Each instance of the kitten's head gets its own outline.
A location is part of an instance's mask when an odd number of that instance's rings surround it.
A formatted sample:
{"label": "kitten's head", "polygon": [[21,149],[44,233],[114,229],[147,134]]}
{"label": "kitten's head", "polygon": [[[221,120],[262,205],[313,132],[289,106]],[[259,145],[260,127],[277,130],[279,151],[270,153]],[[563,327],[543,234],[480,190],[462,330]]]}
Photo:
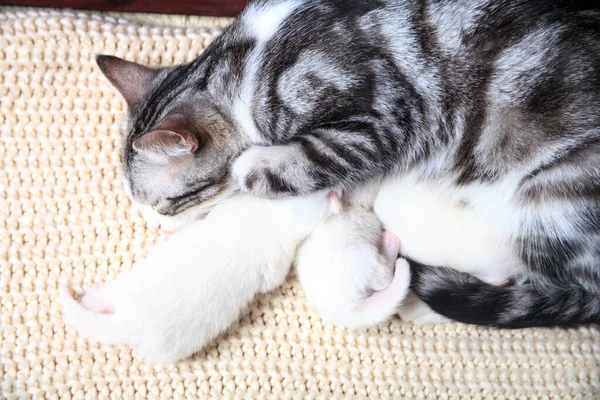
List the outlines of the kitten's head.
{"label": "kitten's head", "polygon": [[125,98],[129,109],[129,120],[124,140],[123,167],[126,188],[129,195],[138,206],[151,227],[174,230],[204,215],[215,205],[231,196],[233,192],[230,182],[230,164],[245,146],[244,139],[225,118],[209,95],[198,89],[197,84],[189,77],[194,68],[190,64],[164,69],[153,69],[111,56],[98,56],[97,61],[100,69]]}

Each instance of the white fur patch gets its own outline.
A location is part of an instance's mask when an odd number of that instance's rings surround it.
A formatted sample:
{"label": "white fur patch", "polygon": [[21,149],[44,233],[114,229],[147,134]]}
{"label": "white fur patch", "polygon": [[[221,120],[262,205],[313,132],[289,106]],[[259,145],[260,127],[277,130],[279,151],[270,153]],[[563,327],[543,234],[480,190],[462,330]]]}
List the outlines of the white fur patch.
{"label": "white fur patch", "polygon": [[256,144],[261,144],[263,141],[253,120],[251,113],[252,98],[255,91],[256,84],[255,80],[257,72],[262,61],[262,55],[265,43],[275,35],[281,24],[302,2],[300,1],[285,1],[280,3],[265,5],[261,4],[251,5],[243,14],[240,18],[242,25],[249,36],[256,38],[257,44],[249,56],[246,61],[246,69],[242,86],[238,98],[234,101],[233,108],[233,115],[235,119],[251,141]]}
{"label": "white fur patch", "polygon": [[280,25],[302,2],[300,1],[284,1],[279,3],[261,4],[255,4],[250,6],[241,17],[242,24],[246,28],[249,35],[255,37],[258,41],[263,42],[267,41],[275,35]]}
{"label": "white fur patch", "polygon": [[[495,188],[480,188],[469,193],[451,189],[449,182],[439,181],[422,181],[417,174],[408,174],[404,177],[385,180],[380,189],[373,209],[386,227],[400,237],[402,253],[422,263],[434,266],[445,266],[470,273],[485,281],[496,283],[519,271],[521,263],[506,235],[487,216],[489,212],[497,212],[495,205],[507,207],[503,193]],[[468,200],[469,205],[460,205],[462,195]],[[503,212],[500,218],[509,218]],[[477,191],[481,196],[473,196]]]}

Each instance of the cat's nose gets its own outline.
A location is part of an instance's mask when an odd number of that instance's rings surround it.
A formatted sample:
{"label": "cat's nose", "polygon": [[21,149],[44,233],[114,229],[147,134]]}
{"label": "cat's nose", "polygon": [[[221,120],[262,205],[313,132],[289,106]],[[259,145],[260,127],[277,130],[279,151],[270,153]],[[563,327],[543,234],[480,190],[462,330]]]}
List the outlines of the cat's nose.
{"label": "cat's nose", "polygon": [[149,228],[153,230],[160,230],[161,228],[161,224],[159,223],[155,223],[157,224],[153,224],[149,225]]}

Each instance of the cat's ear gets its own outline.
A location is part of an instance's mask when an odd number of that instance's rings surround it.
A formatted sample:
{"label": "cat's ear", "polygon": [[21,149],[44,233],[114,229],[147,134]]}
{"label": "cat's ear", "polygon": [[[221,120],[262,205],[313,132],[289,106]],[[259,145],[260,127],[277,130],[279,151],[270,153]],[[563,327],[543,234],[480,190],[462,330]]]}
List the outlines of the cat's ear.
{"label": "cat's ear", "polygon": [[121,59],[117,57],[106,55],[97,55],[96,61],[100,69],[107,78],[124,97],[130,109],[146,94],[151,83],[159,71],[139,64]]}
{"label": "cat's ear", "polygon": [[147,133],[133,142],[133,147],[136,151],[144,153],[155,158],[164,158],[175,157],[193,153],[197,149],[198,143],[194,136],[187,132],[177,132],[165,130],[156,130]]}
{"label": "cat's ear", "polygon": [[199,137],[194,126],[188,122],[186,118],[180,115],[173,115],[167,117],[162,121],[151,131],[145,134],[133,142],[133,147],[136,151],[144,153],[155,158],[164,158],[175,157],[192,154],[197,150],[200,144]]}

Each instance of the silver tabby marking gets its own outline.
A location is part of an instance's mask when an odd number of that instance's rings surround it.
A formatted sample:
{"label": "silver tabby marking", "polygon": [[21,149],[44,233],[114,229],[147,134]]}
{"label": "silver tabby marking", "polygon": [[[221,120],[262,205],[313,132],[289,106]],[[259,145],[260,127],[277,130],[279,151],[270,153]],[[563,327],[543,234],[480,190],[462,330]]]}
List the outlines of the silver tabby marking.
{"label": "silver tabby marking", "polygon": [[600,10],[587,2],[552,0],[285,0],[252,2],[237,20],[193,62],[157,71],[105,55],[98,58],[100,68],[128,100],[131,116],[124,151],[125,177],[133,199],[163,215],[176,216],[196,207],[205,210],[238,190],[270,197],[300,194],[331,187],[352,188],[360,182],[410,170],[419,170],[423,179],[441,180],[461,194],[465,204],[485,214],[486,204],[503,220],[505,232],[526,264],[527,276],[522,283],[496,288],[453,270],[427,267],[413,261],[413,290],[437,312],[459,321],[502,327],[515,327],[600,322]]}

